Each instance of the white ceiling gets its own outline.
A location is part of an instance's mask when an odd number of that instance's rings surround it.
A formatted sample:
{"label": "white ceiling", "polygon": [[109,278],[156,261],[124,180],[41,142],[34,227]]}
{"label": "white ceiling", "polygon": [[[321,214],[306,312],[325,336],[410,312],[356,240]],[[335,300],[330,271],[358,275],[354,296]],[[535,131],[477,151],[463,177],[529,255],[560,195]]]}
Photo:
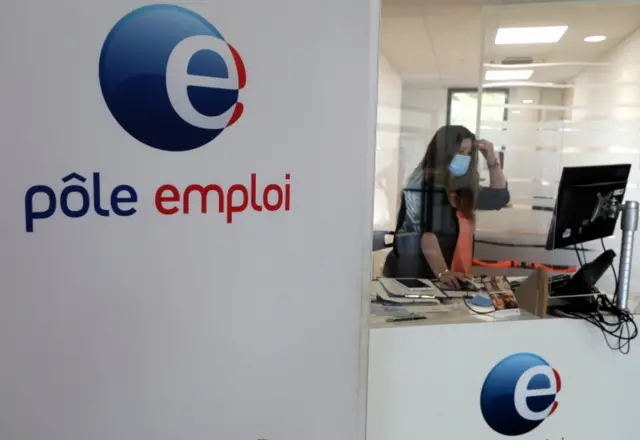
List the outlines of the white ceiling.
{"label": "white ceiling", "polygon": [[[506,57],[532,57],[534,63],[583,62],[598,62],[609,52],[640,27],[640,1],[634,4],[608,1],[606,5],[585,5],[578,2],[538,1],[536,5],[495,6],[508,2],[495,0],[383,0],[380,49],[382,53],[401,76],[406,80],[418,80],[448,87],[463,86],[477,86],[479,82],[483,21],[485,32],[485,63],[494,62],[499,63]],[[496,46],[494,40],[498,27],[554,26],[566,24],[569,28],[559,43],[551,44]],[[565,82],[580,72],[585,66],[537,68],[530,82]],[[583,38],[591,35],[606,35],[608,40],[598,43],[584,43]],[[526,3],[512,0],[507,3]]]}

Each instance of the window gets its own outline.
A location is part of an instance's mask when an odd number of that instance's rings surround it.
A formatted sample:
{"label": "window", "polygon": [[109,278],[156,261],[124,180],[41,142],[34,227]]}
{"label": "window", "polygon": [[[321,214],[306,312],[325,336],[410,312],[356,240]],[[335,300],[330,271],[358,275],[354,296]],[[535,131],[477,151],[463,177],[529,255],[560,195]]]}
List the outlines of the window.
{"label": "window", "polygon": [[[448,97],[447,118],[447,123],[453,125],[463,125],[475,132],[477,120],[478,89],[449,89]],[[507,113],[504,107],[508,102],[508,90],[504,89],[491,89],[493,90],[483,91],[482,100],[482,121],[501,122],[507,120]]]}

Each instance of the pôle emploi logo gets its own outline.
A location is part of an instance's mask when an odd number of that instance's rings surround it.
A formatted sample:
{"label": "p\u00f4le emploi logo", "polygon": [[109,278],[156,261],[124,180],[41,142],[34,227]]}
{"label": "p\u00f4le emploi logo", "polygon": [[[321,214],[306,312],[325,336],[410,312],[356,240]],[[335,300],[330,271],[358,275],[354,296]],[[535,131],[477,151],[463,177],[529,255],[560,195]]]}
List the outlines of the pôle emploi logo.
{"label": "p\u00f4le emploi logo", "polygon": [[507,357],[499,362],[490,372],[484,382],[481,393],[480,403],[482,414],[487,424],[496,432],[508,436],[516,436],[526,434],[538,426],[557,409],[558,405],[556,398],[561,388],[561,380],[557,371],[553,368],[540,356],[530,353],[518,353]]}
{"label": "p\u00f4le emploi logo", "polygon": [[[166,152],[185,152],[205,146],[240,119],[245,106],[239,101],[240,91],[245,87],[247,75],[241,56],[205,18],[188,9],[173,5],[148,5],[135,10],[123,17],[109,32],[102,47],[99,63],[99,80],[105,103],[118,124],[131,136],[148,147]],[[72,173],[67,174],[56,187],[41,184],[30,187],[24,196],[26,232],[34,232],[36,220],[49,219],[58,212],[69,218],[82,218],[92,213],[100,217],[129,217],[137,212],[138,194],[132,186],[123,184],[103,189],[100,173]],[[187,214],[195,211],[205,214],[213,210],[225,214],[227,223],[232,223],[234,215],[249,209],[256,211],[290,211],[290,174],[285,174],[283,183],[259,187],[256,174],[251,174],[246,184],[235,184],[225,188],[216,184],[192,184],[182,188],[169,184],[160,185],[155,192],[154,203],[156,211],[162,215]]]}

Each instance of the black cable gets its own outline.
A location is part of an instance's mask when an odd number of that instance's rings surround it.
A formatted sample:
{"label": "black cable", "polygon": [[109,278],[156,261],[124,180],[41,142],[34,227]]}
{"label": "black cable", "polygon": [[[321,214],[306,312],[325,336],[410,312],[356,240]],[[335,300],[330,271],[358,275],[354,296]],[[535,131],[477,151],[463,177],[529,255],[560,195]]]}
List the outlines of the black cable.
{"label": "black cable", "polygon": [[[619,350],[624,354],[628,354],[630,347],[630,342],[638,336],[638,328],[631,313],[626,310],[621,310],[605,295],[600,295],[599,299],[600,305],[600,309],[605,312],[610,314],[609,317],[617,318],[617,322],[609,322],[601,312],[597,317],[599,323],[604,327],[608,326],[609,329],[605,328],[601,328],[605,334],[605,338],[610,348]],[[606,335],[612,336],[618,340],[618,347],[612,347]]]}
{"label": "black cable", "polygon": [[586,250],[584,246],[581,242],[580,247],[581,248],[584,261],[584,264],[586,264],[588,263],[588,259],[586,254]]}
{"label": "black cable", "polygon": [[609,348],[618,351],[623,354],[628,354],[630,350],[630,344],[638,335],[638,328],[631,313],[625,310],[620,309],[605,295],[600,294],[597,298],[597,311],[589,313],[574,312],[563,310],[555,310],[553,314],[557,316],[574,319],[582,319],[600,329]]}
{"label": "black cable", "polygon": [[[610,266],[613,273],[616,285],[615,292],[612,299],[603,294],[599,294],[596,298],[596,311],[587,313],[562,310],[555,310],[554,313],[558,316],[574,319],[582,319],[600,329],[606,342],[610,349],[618,351],[623,354],[628,354],[630,350],[630,344],[638,335],[638,329],[633,316],[629,311],[619,309],[615,304],[617,295],[618,275],[612,262]],[[583,264],[577,244],[574,242],[574,249],[581,265]],[[607,251],[603,238],[601,244],[603,251]],[[583,244],[582,247],[584,259],[586,265],[587,261]]]}
{"label": "black cable", "polygon": [[[628,354],[630,350],[630,341],[634,339],[637,335],[637,327],[633,319],[622,318],[614,322],[607,321],[606,318],[600,318],[589,315],[573,314],[565,311],[561,316],[577,319],[581,319],[586,321],[600,329],[609,348],[613,350],[619,351],[623,354]],[[634,331],[629,330],[631,325]],[[610,341],[611,336],[615,342]]]}
{"label": "black cable", "polygon": [[579,251],[578,247],[576,243],[574,243],[574,247],[573,245],[578,261],[579,265],[582,266],[583,264]]}

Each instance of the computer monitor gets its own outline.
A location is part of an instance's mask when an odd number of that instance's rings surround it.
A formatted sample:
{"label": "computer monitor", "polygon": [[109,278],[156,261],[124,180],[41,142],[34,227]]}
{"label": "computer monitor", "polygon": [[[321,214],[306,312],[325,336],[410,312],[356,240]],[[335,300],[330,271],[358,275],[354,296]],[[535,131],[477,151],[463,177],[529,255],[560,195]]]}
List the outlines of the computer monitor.
{"label": "computer monitor", "polygon": [[563,168],[558,190],[553,216],[545,247],[548,250],[559,249],[593,240],[601,239],[613,235],[626,189],[631,167],[630,163],[629,164],[609,165],[574,167],[567,167]]}

